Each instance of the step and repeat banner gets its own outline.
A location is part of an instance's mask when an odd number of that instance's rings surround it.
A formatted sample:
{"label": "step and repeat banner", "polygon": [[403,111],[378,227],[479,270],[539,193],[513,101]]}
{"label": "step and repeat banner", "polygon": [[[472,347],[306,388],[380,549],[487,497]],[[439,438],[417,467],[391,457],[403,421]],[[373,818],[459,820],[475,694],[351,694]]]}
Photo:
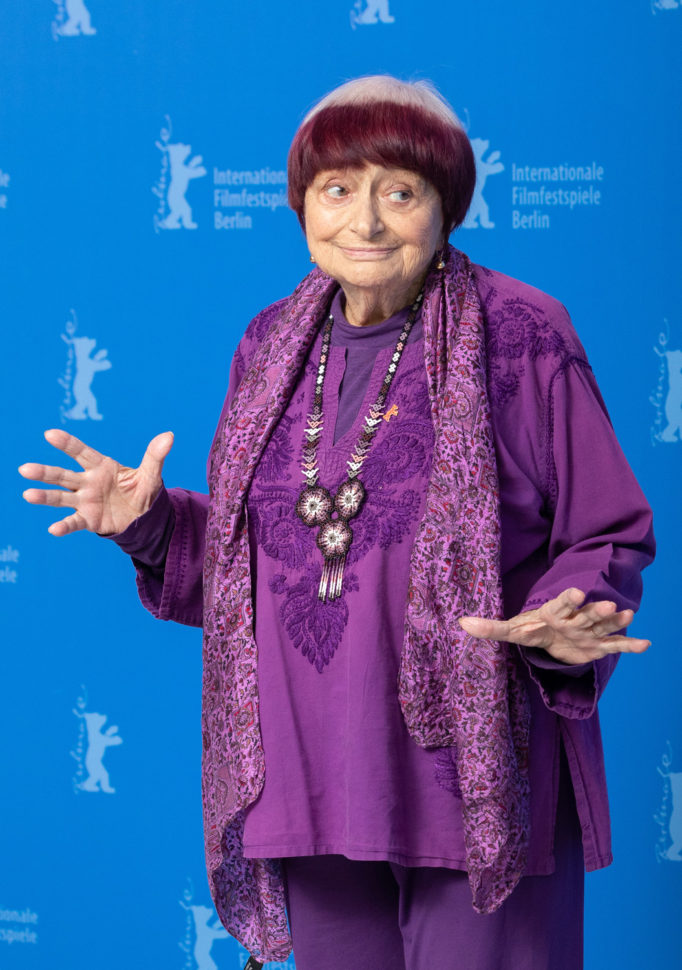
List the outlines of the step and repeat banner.
{"label": "step and repeat banner", "polygon": [[345,79],[374,72],[434,80],[464,122],[476,153],[478,180],[471,211],[452,241],[475,260],[550,292],[567,306],[590,357],[621,443],[655,511],[660,556],[645,576],[645,599],[632,631],[654,641],[646,656],[623,658],[602,702],[616,862],[587,878],[586,967],[625,970],[680,965],[679,906],[682,895],[682,656],[678,629],[682,446],[682,218],[680,67],[682,0],[547,0],[428,3],[412,0],[241,0],[4,0],[0,30],[0,300],[3,338],[0,551],[2,674],[0,681],[0,968],[227,970],[244,967],[246,952],[223,930],[212,907],[204,870],[200,796],[201,631],[153,621],[137,601],[132,565],[113,543],[84,533],[57,540],[45,531],[58,514],[23,503],[19,463],[60,459],[41,437],[46,428],[62,427],[124,463],[136,466],[150,437],[169,428],[177,437],[165,469],[166,483],[205,491],[205,462],[237,341],[255,312],[291,291],[310,268],[304,238],[286,202],[286,154],[293,134],[310,104]]}

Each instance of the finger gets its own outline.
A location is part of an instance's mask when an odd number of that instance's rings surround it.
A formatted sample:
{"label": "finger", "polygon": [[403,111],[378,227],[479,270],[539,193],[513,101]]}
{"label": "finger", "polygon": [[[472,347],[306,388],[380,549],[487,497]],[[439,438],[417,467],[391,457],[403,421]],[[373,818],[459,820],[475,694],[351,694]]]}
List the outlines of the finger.
{"label": "finger", "polygon": [[548,614],[558,619],[567,619],[571,617],[577,609],[581,607],[585,598],[585,594],[580,590],[576,588],[568,588],[562,592],[552,600],[548,601],[541,609],[543,613]]}
{"label": "finger", "polygon": [[44,433],[46,440],[52,445],[76,460],[84,469],[92,468],[101,462],[106,457],[74,436],[60,429],[50,429]]}
{"label": "finger", "polygon": [[602,637],[606,637],[616,632],[626,628],[632,623],[635,613],[631,610],[624,610],[613,614],[613,615],[594,624],[592,628],[592,632],[595,636]]}
{"label": "finger", "polygon": [[557,649],[548,648],[548,653],[557,660],[573,665],[596,661],[610,654],[631,653],[639,654],[645,652],[651,645],[651,641],[623,636],[609,636],[601,639],[592,638],[589,643],[575,644],[561,647]]}
{"label": "finger", "polygon": [[469,634],[480,639],[508,640],[510,631],[510,625],[509,621],[491,620],[479,617],[471,617],[468,616],[459,618],[459,625]]}
{"label": "finger", "polygon": [[604,653],[641,653],[646,651],[651,645],[652,641],[621,635],[603,637],[599,642],[600,647]]}
{"label": "finger", "polygon": [[22,493],[25,500],[31,504],[39,504],[57,507],[70,506],[74,506],[74,493],[70,491],[64,492],[56,490],[47,490],[30,488],[26,490]]}
{"label": "finger", "polygon": [[77,511],[61,520],[58,521],[49,526],[47,531],[54,536],[61,537],[77,531],[86,529],[87,527],[84,519]]}
{"label": "finger", "polygon": [[55,466],[50,466],[34,463],[26,463],[18,467],[19,474],[23,477],[31,480],[42,481],[50,484],[59,485],[65,488],[76,489],[79,485],[78,473],[62,468]]}
{"label": "finger", "polygon": [[629,646],[629,650],[625,650],[622,652],[627,652],[642,653],[649,649],[651,645],[651,641],[643,638],[637,638],[623,637],[623,639]]}
{"label": "finger", "polygon": [[[571,625],[577,629],[590,629],[608,617],[613,615],[616,610],[616,604],[611,601],[604,600],[587,604],[575,612],[574,616],[568,618]],[[614,627],[611,629],[619,629],[619,627]]]}
{"label": "finger", "polygon": [[156,436],[150,441],[140,464],[140,471],[148,477],[152,479],[161,479],[163,464],[174,443],[174,436],[172,432],[165,432]]}

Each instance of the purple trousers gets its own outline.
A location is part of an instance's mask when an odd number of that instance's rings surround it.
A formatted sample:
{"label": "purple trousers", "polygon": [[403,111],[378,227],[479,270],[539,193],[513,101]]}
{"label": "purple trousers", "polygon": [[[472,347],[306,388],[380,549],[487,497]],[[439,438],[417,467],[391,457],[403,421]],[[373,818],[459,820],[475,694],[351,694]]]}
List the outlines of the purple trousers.
{"label": "purple trousers", "polygon": [[390,862],[354,861],[338,855],[282,858],[291,933],[297,970],[351,970],[362,967],[384,970],[583,970],[583,890],[584,878],[582,844],[573,795],[563,759],[555,836],[556,872],[549,876],[526,876],[499,910],[487,916],[474,913],[466,873],[443,868],[406,867]]}

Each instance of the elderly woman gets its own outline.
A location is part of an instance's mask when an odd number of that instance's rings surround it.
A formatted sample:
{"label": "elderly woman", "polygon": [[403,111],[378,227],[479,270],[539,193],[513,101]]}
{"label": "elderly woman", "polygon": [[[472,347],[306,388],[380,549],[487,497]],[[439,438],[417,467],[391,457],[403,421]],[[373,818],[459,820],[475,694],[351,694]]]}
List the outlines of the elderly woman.
{"label": "elderly woman", "polygon": [[61,431],[46,432],[47,441],[79,461],[83,472],[24,465],[22,474],[66,489],[26,491],[29,502],[76,509],[49,529],[57,537],[82,528],[111,536],[135,561],[141,599],[154,616],[204,627],[203,786],[207,864],[215,906],[226,927],[261,961],[284,960],[293,945],[298,970],[340,970],[361,965],[413,970],[574,970],[582,966],[582,875],[611,861],[607,798],[596,705],[621,651],[642,652],[649,642],[624,636],[641,594],[640,570],[653,558],[650,511],[621,452],[580,343],[562,306],[536,289],[474,264],[446,242],[464,218],[474,187],[475,165],[467,137],[452,111],[430,87],[378,76],[345,83],[311,110],[294,138],[289,157],[289,196],[317,265],[290,296],[263,310],[250,324],[234,356],[227,395],[208,461],[209,496],[163,486],[160,473],[173,436],[155,437],[138,469],[124,468]]}

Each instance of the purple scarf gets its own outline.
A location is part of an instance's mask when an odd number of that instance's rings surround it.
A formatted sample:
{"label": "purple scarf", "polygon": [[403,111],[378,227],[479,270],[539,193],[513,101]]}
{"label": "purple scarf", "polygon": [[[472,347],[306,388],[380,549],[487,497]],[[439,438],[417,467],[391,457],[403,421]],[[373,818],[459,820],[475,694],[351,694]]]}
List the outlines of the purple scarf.
{"label": "purple scarf", "polygon": [[[527,775],[529,717],[526,696],[512,655],[505,644],[472,638],[460,628],[456,618],[466,614],[501,618],[499,487],[487,390],[484,321],[469,260],[452,248],[444,270],[433,270],[426,279],[422,313],[426,372],[436,439],[424,514],[413,545],[399,686],[400,703],[410,735],[423,747],[454,747],[461,788],[468,875],[477,912],[496,910],[515,887],[525,867],[529,822],[529,793]],[[265,768],[259,728],[257,654],[253,628],[249,542],[245,502],[256,465],[287,404],[338,283],[315,269],[296,289],[258,347],[216,439],[210,462],[211,503],[208,516],[204,578],[203,800],[207,866],[215,906],[226,928],[261,960],[284,960],[291,950],[278,860],[242,858],[243,811],[258,797],[263,785]]]}

